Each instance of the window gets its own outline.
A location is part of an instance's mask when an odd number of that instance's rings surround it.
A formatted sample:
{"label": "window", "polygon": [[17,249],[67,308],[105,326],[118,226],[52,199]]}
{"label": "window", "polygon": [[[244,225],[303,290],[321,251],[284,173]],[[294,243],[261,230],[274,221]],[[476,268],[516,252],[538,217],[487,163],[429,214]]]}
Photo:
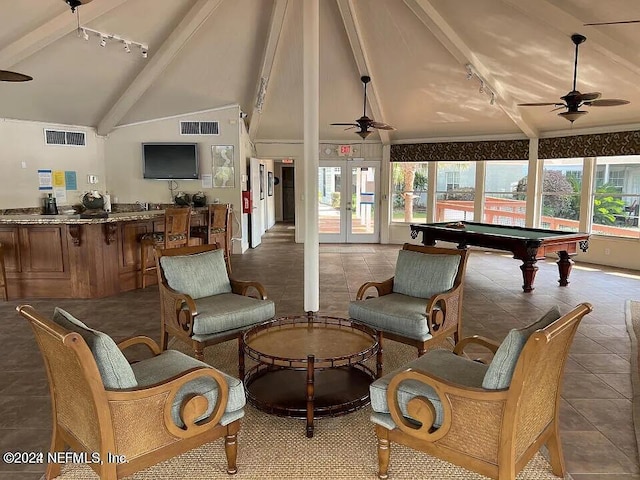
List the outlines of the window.
{"label": "window", "polygon": [[486,161],[483,222],[493,224],[525,227],[526,211],[528,161]]}
{"label": "window", "polygon": [[579,227],[581,182],[583,166],[583,158],[573,158],[571,159],[550,159],[544,160],[544,167],[542,191],[541,214],[541,227],[555,230],[578,231]]}
{"label": "window", "polygon": [[427,188],[428,170],[428,163],[416,162],[394,162],[392,165],[392,222],[426,222],[426,217]]}
{"label": "window", "polygon": [[476,162],[438,162],[437,167],[437,176],[436,180],[437,186],[436,192],[435,221],[439,222],[448,221],[461,221],[465,220],[472,221],[474,217],[475,182],[476,170]]}
{"label": "window", "polygon": [[445,172],[446,184],[446,190],[448,191],[455,190],[460,188],[460,171],[449,171]]}
{"label": "window", "polygon": [[595,184],[593,190],[593,203],[592,232],[603,235],[638,238],[640,234],[639,224],[640,184],[640,156],[626,156],[622,157],[602,157],[596,159],[596,169]]}

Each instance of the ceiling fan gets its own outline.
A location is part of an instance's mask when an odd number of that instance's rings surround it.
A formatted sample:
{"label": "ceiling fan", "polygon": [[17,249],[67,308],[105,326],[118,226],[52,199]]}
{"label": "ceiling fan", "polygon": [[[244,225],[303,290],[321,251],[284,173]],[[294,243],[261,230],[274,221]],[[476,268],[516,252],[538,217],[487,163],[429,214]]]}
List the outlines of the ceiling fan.
{"label": "ceiling fan", "polygon": [[615,99],[601,99],[601,93],[597,92],[587,93],[582,93],[576,90],[578,54],[578,46],[586,40],[585,36],[576,33],[570,37],[575,45],[575,52],[573,82],[573,86],[572,91],[561,97],[562,103],[557,102],[527,103],[517,104],[520,106],[556,106],[558,110],[564,108],[567,110],[557,114],[566,119],[572,123],[582,116],[587,114],[588,112],[579,108],[583,106],[597,106],[601,107],[608,106],[617,106],[631,103],[627,100]]}
{"label": "ceiling fan", "polygon": [[71,9],[71,11],[75,13],[75,10],[78,6],[86,4],[91,2],[93,0],[64,0],[69,6]]}
{"label": "ceiling fan", "polygon": [[595,26],[608,25],[623,24],[640,23],[640,20],[628,20],[626,21],[618,21],[606,22],[588,23],[582,24],[585,26]]}
{"label": "ceiling fan", "polygon": [[366,115],[367,95],[367,84],[371,81],[370,77],[365,75],[361,77],[364,87],[363,116],[353,122],[349,123],[332,123],[333,126],[350,126],[346,130],[353,128],[360,128],[356,133],[363,139],[372,133],[370,129],[391,130],[395,130],[395,128],[387,124],[375,121]]}
{"label": "ceiling fan", "polygon": [[4,70],[0,70],[0,81],[13,82],[22,82],[29,81],[33,79],[31,76],[24,74],[16,72],[8,71]]}

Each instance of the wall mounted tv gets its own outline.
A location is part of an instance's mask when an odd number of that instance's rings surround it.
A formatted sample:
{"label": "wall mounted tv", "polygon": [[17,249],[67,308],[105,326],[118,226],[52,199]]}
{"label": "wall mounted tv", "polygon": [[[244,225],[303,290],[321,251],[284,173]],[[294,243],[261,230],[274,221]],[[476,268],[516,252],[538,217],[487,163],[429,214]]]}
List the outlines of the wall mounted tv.
{"label": "wall mounted tv", "polygon": [[194,180],[199,178],[198,143],[142,143],[143,157],[143,179],[171,180]]}

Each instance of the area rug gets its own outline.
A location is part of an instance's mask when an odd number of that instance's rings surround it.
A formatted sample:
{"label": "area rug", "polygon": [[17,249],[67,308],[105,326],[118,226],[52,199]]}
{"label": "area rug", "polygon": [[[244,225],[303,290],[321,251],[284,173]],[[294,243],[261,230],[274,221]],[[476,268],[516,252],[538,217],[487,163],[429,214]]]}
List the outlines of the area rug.
{"label": "area rug", "polygon": [[[238,474],[229,477],[225,469],[226,464],[222,439],[205,445],[128,477],[133,480],[163,480],[258,479],[262,480],[375,479],[377,470],[376,442],[373,425],[369,420],[370,407],[344,416],[316,420],[314,438],[308,439],[305,435],[305,421],[296,419],[284,418],[266,414],[248,406],[238,438]],[[399,445],[392,445],[389,478],[393,480],[418,479],[449,480],[484,480],[488,478]],[[205,360],[213,366],[237,376],[237,342],[228,342],[205,349]],[[517,478],[521,480],[556,480],[547,461],[541,454],[537,454]],[[389,341],[385,349],[385,369],[392,369],[405,363],[416,355],[415,349]],[[98,478],[88,466],[64,465],[60,480],[89,480]],[[173,348],[190,353],[182,344],[174,343]]]}
{"label": "area rug", "polygon": [[631,376],[633,396],[632,403],[632,413],[639,453],[640,451],[640,384],[639,357],[640,353],[638,347],[638,340],[640,337],[640,301],[627,300],[625,306],[625,314],[627,329],[630,337],[631,345],[631,354],[630,358],[631,370]]}

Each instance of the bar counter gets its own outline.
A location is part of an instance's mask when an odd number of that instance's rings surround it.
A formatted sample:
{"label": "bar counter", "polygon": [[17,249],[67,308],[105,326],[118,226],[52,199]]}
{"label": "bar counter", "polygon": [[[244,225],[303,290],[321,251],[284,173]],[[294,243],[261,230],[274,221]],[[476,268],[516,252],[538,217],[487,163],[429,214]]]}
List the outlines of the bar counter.
{"label": "bar counter", "polygon": [[[106,218],[83,218],[79,215],[56,215],[22,214],[0,215],[0,242],[4,247],[5,263],[10,301],[25,298],[100,298],[139,288],[140,254],[139,236],[146,233],[162,231],[164,227],[164,210],[110,213]],[[195,226],[204,224],[205,216],[203,211],[195,210],[190,224]],[[150,283],[156,283],[155,279],[149,278]]]}

